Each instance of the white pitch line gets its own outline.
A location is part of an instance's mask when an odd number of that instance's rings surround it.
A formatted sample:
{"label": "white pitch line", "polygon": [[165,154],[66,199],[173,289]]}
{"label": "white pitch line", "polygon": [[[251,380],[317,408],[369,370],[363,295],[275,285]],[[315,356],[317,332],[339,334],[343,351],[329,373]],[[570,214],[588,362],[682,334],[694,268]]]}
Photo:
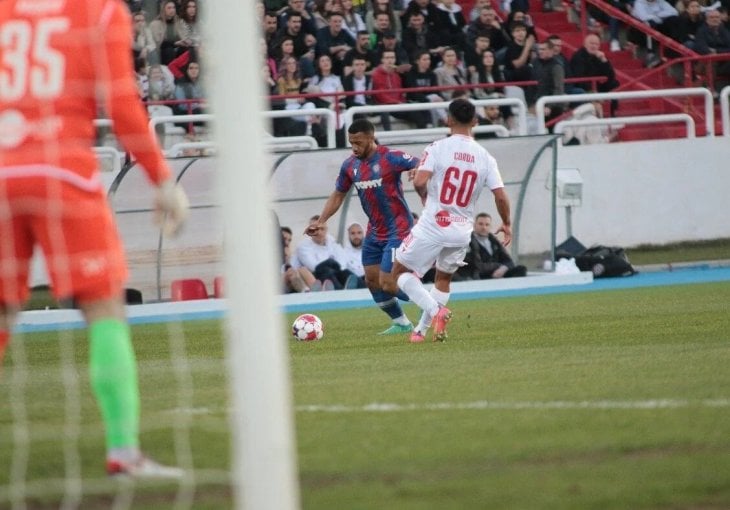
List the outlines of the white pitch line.
{"label": "white pitch line", "polygon": [[730,399],[717,399],[689,400],[660,399],[637,401],[612,401],[608,400],[590,401],[537,401],[509,402],[487,401],[429,403],[417,404],[373,403],[360,406],[336,405],[307,405],[294,407],[297,412],[352,413],[363,412],[389,412],[459,410],[535,410],[554,409],[559,410],[582,409],[664,409],[694,407],[704,407],[719,408],[730,407]]}
{"label": "white pitch line", "polygon": [[[295,411],[305,413],[376,413],[422,411],[484,410],[571,410],[575,409],[596,410],[618,410],[625,409],[642,410],[687,408],[691,407],[722,408],[730,407],[730,399],[726,398],[693,400],[681,399],[659,399],[632,401],[602,400],[592,401],[521,401],[511,402],[489,401],[484,400],[468,402],[448,402],[415,404],[381,403],[376,402],[359,406],[332,404],[316,404],[295,406]],[[178,408],[172,409],[167,412],[201,415],[212,414],[223,411],[205,407],[187,408]]]}

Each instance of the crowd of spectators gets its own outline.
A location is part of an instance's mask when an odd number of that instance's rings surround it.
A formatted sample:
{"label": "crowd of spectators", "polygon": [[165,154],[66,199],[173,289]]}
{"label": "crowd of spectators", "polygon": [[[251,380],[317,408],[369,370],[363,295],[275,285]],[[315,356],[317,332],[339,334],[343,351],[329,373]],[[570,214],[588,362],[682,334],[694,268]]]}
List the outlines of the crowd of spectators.
{"label": "crowd of spectators", "polygon": [[[601,87],[608,90],[618,85],[613,70],[600,50],[588,55],[597,61],[572,68],[573,62],[562,56],[558,35],[538,46],[532,18],[524,10],[528,3],[504,3],[511,11],[498,13],[488,0],[478,0],[468,14],[453,0],[367,1],[337,0],[315,1],[297,0],[263,1],[258,3],[263,28],[262,50],[272,72],[267,79],[271,94],[296,94],[295,87],[275,87],[279,75],[288,75],[290,67],[297,67],[298,93],[329,93],[333,95],[311,97],[299,103],[337,109],[363,105],[385,105],[450,101],[455,94],[476,99],[514,97],[524,100],[529,112],[540,96],[592,90],[596,83],[588,81],[564,88],[564,78],[586,76],[604,76]],[[443,110],[384,113],[379,114],[382,129],[390,130],[394,118],[416,128],[444,125]],[[312,122],[311,117],[277,120],[274,124],[275,135],[311,134],[321,140],[324,136],[323,122]],[[517,131],[511,107],[479,111],[482,124],[498,124]],[[271,102],[272,109],[297,108],[290,99],[276,99]],[[437,91],[422,91],[422,87],[443,87]],[[558,116],[562,110],[553,107],[551,116]],[[505,82],[537,82],[504,86]],[[344,91],[353,95],[334,95]]]}
{"label": "crowd of spectators", "polygon": [[[475,98],[519,97],[530,111],[539,97],[547,95],[611,90],[619,85],[608,56],[602,51],[599,36],[587,36],[583,46],[569,59],[563,55],[561,38],[555,34],[539,42],[526,0],[503,1],[499,13],[490,0],[477,0],[469,13],[453,0],[257,0],[256,9],[261,25],[262,78],[272,99],[271,109],[346,108],[359,105],[378,105],[447,101],[457,95]],[[198,78],[205,65],[200,62],[201,37],[198,22],[198,0],[128,0],[134,19],[134,52],[141,97],[151,101],[180,101],[172,107],[176,114],[203,112],[205,92]],[[727,27],[727,0],[705,5],[710,0],[679,0],[675,7],[664,0],[609,0],[615,6],[700,53],[730,52],[730,34]],[[324,144],[326,129],[324,118],[304,113],[300,116],[274,120],[274,135],[311,135]],[[391,129],[393,118],[417,128],[441,125],[446,121],[441,110],[379,114],[383,130]],[[516,131],[515,120],[509,107],[479,111],[483,124],[498,123]],[[656,65],[650,41],[625,30],[621,36],[649,46],[647,65]],[[619,23],[614,19],[611,25],[611,50],[620,49]],[[566,78],[602,77],[602,81],[566,83]],[[563,106],[553,106],[547,116],[555,117],[563,114]],[[605,15],[594,9],[589,14],[604,20]],[[442,90],[424,92],[418,88],[435,86]],[[503,86],[505,82],[518,82],[518,86]],[[546,2],[542,9],[552,9],[552,3]],[[317,94],[303,99],[300,94]],[[397,89],[415,89],[404,93]]]}
{"label": "crowd of spectators", "polygon": [[199,0],[126,0],[132,15],[133,25],[133,37],[132,52],[140,97],[149,104],[156,104],[151,112],[162,114],[191,114],[204,113],[206,95],[201,76],[203,69],[200,57],[201,49],[203,43],[199,23]]}

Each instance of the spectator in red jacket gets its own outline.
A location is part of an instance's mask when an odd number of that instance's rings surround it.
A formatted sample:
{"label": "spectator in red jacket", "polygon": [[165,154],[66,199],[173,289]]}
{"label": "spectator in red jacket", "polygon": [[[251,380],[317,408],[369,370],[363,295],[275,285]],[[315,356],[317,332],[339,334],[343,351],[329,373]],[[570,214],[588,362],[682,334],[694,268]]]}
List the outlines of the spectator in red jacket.
{"label": "spectator in red jacket", "polygon": [[[381,91],[373,94],[373,99],[374,103],[380,105],[388,105],[403,104],[407,102],[405,93],[396,89],[403,89],[403,82],[401,77],[396,70],[396,56],[394,50],[384,50],[381,57],[381,64],[372,72],[372,85],[373,91]],[[425,128],[430,119],[430,115],[428,111],[410,111],[406,112],[392,112],[389,114],[396,118],[415,124],[418,129]],[[388,132],[391,128],[390,119],[388,114],[383,114],[382,117],[383,128]]]}

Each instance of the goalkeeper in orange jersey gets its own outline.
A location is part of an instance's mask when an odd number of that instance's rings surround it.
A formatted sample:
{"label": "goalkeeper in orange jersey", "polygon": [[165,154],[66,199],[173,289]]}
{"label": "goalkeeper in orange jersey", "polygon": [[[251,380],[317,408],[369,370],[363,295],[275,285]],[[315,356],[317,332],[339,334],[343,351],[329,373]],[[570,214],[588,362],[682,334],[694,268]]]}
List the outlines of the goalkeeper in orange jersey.
{"label": "goalkeeper in orange jersey", "polygon": [[187,197],[174,180],[153,135],[147,129],[147,116],[138,96],[131,57],[131,22],[127,7],[119,0],[5,0],[0,3],[0,360],[7,345],[16,314],[28,296],[29,263],[35,246],[42,248],[55,296],[74,298],[88,324],[90,379],[105,425],[107,473],[146,477],[181,477],[181,469],[163,466],[145,457],[139,449],[139,397],[135,358],[125,314],[123,292],[127,269],[121,242],[101,182],[92,146],[95,132],[93,122],[100,106],[112,118],[115,135],[145,170],[156,191],[155,209],[165,233],[176,233],[187,214]]}

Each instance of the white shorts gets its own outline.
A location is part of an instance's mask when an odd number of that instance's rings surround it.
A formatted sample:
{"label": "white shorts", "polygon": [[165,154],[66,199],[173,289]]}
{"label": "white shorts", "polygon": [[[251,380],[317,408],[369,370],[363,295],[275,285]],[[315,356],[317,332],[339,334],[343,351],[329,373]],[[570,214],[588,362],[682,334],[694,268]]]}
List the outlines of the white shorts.
{"label": "white shorts", "polygon": [[452,274],[456,272],[458,268],[464,265],[464,259],[469,245],[458,247],[446,247],[435,241],[415,237],[410,233],[396,250],[395,255],[396,260],[421,277],[435,264],[436,268],[442,272]]}

